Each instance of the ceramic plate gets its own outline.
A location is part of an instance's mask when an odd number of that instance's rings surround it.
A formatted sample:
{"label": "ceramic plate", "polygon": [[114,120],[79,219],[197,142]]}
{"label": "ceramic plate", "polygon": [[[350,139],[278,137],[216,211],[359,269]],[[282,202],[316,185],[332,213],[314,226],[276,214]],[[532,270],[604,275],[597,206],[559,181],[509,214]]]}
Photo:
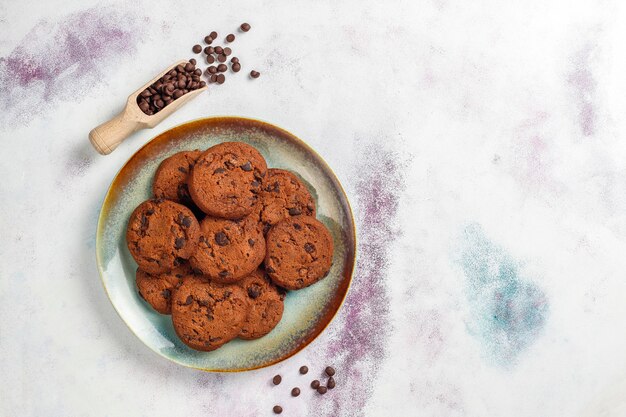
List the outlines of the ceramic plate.
{"label": "ceramic plate", "polygon": [[[178,126],[154,138],[133,155],[116,176],[107,193],[99,218],[96,247],[98,268],[106,291],[117,312],[136,336],[157,353],[181,365],[209,371],[243,371],[272,365],[294,355],[318,336],[326,327],[338,311],[348,290],[355,261],[355,232],[353,218],[347,198],[335,175],[323,160],[301,140],[284,130],[260,121],[230,117],[218,117],[198,120]],[[125,236],[128,219],[133,209],[143,201],[151,197],[152,178],[160,162],[167,157],[182,150],[205,149],[224,141],[239,141],[247,143],[258,149],[266,159],[269,167],[283,168],[296,172],[308,187],[317,203],[318,218],[328,227],[333,236],[335,248],[333,266],[327,278],[305,289],[289,292],[286,298],[283,319],[268,336],[252,341],[234,340],[214,352],[201,352],[190,349],[179,340],[174,331],[170,316],[157,314],[138,294],[135,283],[136,264],[126,247]]]}

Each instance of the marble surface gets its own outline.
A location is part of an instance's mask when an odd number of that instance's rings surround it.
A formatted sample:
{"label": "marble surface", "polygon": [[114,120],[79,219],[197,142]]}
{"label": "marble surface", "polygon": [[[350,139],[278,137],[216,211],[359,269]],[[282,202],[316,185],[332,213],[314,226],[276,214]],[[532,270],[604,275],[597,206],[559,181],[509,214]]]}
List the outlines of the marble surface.
{"label": "marble surface", "polygon": [[[0,2],[0,138],[3,146],[0,161],[0,416],[266,416],[280,403],[286,416],[624,416],[626,412],[626,256],[626,151],[623,134],[626,124],[626,62],[625,37],[626,3],[615,0],[577,1],[358,1],[168,2],[163,0]],[[326,159],[346,188],[358,221],[359,259],[353,285],[341,313],[324,334],[300,354],[272,368],[237,374],[210,374],[183,368],[152,353],[126,328],[105,296],[95,265],[94,238],[99,211],[107,186],[127,158],[151,137],[179,123],[209,115],[239,115],[263,119],[283,127],[304,139]],[[263,75],[253,82],[241,72],[190,103],[153,130],[138,133],[107,158],[97,155],[86,140],[89,130],[119,111],[128,94],[174,60],[191,57],[190,48],[212,29],[225,34],[246,20],[254,27],[234,44],[245,71],[255,68]],[[337,367],[337,388],[321,398],[306,386],[327,363]],[[304,394],[294,399],[288,395],[292,386],[300,386]],[[283,385],[271,387],[270,378],[282,373]],[[306,363],[313,372],[299,377],[297,369]]]}

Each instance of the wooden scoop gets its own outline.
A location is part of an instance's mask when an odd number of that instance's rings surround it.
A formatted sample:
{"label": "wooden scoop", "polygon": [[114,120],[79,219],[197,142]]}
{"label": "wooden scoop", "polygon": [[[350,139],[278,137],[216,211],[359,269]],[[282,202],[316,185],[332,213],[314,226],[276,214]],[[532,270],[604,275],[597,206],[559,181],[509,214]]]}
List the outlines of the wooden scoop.
{"label": "wooden scoop", "polygon": [[177,99],[173,101],[158,112],[152,115],[145,114],[139,107],[137,103],[137,96],[156,81],[178,65],[184,65],[189,61],[179,61],[166,69],[129,96],[125,106],[121,113],[116,116],[112,119],[94,128],[89,134],[89,138],[91,143],[100,154],[105,155],[110,153],[124,140],[135,131],[147,128],[152,128],[187,102],[208,88],[209,87],[205,86],[189,92]]}

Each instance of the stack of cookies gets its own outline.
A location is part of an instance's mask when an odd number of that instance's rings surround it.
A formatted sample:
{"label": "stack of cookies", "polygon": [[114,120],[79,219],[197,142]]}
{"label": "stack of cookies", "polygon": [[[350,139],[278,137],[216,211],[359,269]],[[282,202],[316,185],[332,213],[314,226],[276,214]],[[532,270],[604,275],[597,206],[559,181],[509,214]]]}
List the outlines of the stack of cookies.
{"label": "stack of cookies", "polygon": [[153,186],[154,198],[140,204],[131,214],[127,231],[128,249],[138,265],[136,280],[139,293],[158,313],[171,314],[176,333],[185,344],[194,349],[206,351],[215,350],[234,338],[257,339],[269,333],[282,318],[286,290],[297,290],[313,284],[326,276],[332,264],[333,240],[327,228],[315,218],[315,203],[305,185],[291,172],[279,169],[268,169],[265,159],[254,147],[241,142],[226,142],[214,146],[203,152],[198,150],[180,152],[162,161],[155,175]]}

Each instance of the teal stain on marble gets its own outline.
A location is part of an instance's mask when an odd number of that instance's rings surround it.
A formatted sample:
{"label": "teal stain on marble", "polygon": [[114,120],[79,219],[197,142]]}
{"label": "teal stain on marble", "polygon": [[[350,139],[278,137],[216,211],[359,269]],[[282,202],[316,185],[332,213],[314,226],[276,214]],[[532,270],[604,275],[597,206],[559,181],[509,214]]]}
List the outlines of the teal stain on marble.
{"label": "teal stain on marble", "polygon": [[458,260],[466,279],[468,301],[470,305],[471,316],[467,324],[469,332],[479,339],[488,357],[500,366],[512,366],[516,361],[520,353],[536,340],[544,326],[549,309],[545,294],[536,284],[522,276],[517,262],[502,248],[488,239],[479,224],[472,224],[465,228],[463,235],[460,256]]}

